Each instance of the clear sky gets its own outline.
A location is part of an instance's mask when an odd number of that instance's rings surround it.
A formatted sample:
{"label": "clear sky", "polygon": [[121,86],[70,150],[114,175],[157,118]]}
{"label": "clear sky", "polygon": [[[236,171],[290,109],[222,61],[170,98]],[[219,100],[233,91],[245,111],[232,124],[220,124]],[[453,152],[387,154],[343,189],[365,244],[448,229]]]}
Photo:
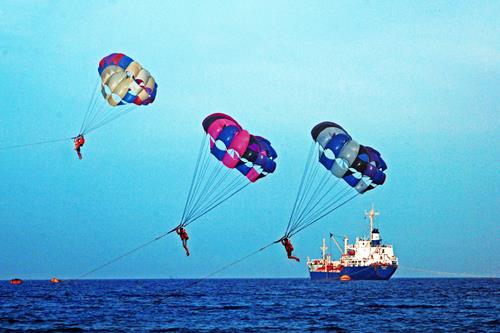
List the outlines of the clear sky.
{"label": "clear sky", "polygon": [[[91,276],[97,278],[200,277],[282,236],[292,207],[310,142],[310,127],[323,120],[340,122],[359,142],[377,148],[389,166],[387,183],[345,206],[293,239],[298,257],[318,256],[322,238],[330,232],[354,236],[367,234],[368,226],[362,215],[374,203],[381,212],[378,222],[384,241],[394,245],[401,267],[396,276],[423,276],[404,267],[500,276],[499,178],[500,134],[500,2],[495,2],[315,1],[258,2],[112,1],[0,1],[0,146],[70,137],[76,134],[97,79],[97,62],[111,52],[125,52],[150,70],[160,86],[154,105],[137,111],[88,136],[83,161],[77,161],[71,142],[0,151],[0,278],[48,278],[53,275],[71,279],[175,226],[181,217],[202,133],[201,120],[210,113],[223,112],[232,115],[253,133],[269,137],[279,154],[277,170],[189,227],[191,256],[187,259],[176,235],[169,236]],[[282,246],[275,246],[222,273],[219,277],[307,277],[307,266],[287,260]]]}

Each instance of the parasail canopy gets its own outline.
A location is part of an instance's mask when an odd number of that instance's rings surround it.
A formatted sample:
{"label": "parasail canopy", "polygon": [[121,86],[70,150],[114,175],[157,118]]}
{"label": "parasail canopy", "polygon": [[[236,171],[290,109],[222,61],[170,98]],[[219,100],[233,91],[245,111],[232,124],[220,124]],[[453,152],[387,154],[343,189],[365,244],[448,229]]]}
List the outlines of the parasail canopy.
{"label": "parasail canopy", "polygon": [[319,162],[336,177],[341,178],[350,186],[360,193],[374,189],[375,187],[384,183],[386,177],[384,172],[387,168],[387,166],[381,157],[379,152],[370,147],[361,145],[351,138],[351,136],[340,126],[332,122],[322,122],[314,127],[311,131],[311,135],[314,141],[318,144],[319,152]]}
{"label": "parasail canopy", "polygon": [[[148,70],[142,67],[142,65],[128,56],[122,53],[113,53],[100,60],[98,67],[98,73],[99,75],[97,84],[86,111],[78,134],[84,135],[97,129],[126,114],[139,106],[145,106],[153,103],[156,97],[158,86],[154,78]],[[98,96],[100,91],[102,98]]]}
{"label": "parasail canopy", "polygon": [[[386,177],[385,172],[387,166],[380,153],[371,147],[362,145],[355,141],[345,129],[336,123],[327,121],[318,124],[310,131],[313,141],[296,198],[284,237],[290,237],[318,221],[331,213],[356,197],[384,184]],[[339,182],[343,182],[344,186],[339,186]]]}
{"label": "parasail canopy", "polygon": [[214,156],[228,168],[235,168],[249,180],[254,182],[272,172],[276,169],[276,164],[274,160],[277,158],[277,154],[268,140],[262,137],[252,135],[241,127],[234,119],[227,115],[220,113],[215,113],[205,118],[202,125],[210,140],[210,152]]}
{"label": "parasail canopy", "polygon": [[121,53],[113,53],[101,59],[99,63],[98,71],[101,79],[101,92],[106,101],[112,106],[122,105],[132,103],[139,105],[147,105],[153,102],[156,96],[157,86],[155,80],[147,70],[131,58]]}
{"label": "parasail canopy", "polygon": [[269,141],[261,136],[252,135],[246,130],[234,119],[228,115],[221,113],[215,113],[206,117],[202,123],[204,133],[192,182],[181,221],[180,226],[186,226],[207,213],[249,185],[275,171],[277,154]]}

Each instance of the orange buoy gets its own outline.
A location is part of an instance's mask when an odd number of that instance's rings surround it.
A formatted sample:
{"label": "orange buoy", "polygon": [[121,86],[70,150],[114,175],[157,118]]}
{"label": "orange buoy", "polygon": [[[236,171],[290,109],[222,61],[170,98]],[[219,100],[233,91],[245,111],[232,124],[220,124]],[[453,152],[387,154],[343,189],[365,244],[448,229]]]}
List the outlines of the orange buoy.
{"label": "orange buoy", "polygon": [[58,279],[59,278],[54,277],[50,279],[50,283],[59,283],[62,281]]}
{"label": "orange buoy", "polygon": [[340,278],[341,281],[349,281],[351,280],[350,276],[346,275],[342,275]]}
{"label": "orange buoy", "polygon": [[10,282],[10,284],[17,285],[19,285],[23,283],[23,280],[15,278],[16,279],[11,279]]}

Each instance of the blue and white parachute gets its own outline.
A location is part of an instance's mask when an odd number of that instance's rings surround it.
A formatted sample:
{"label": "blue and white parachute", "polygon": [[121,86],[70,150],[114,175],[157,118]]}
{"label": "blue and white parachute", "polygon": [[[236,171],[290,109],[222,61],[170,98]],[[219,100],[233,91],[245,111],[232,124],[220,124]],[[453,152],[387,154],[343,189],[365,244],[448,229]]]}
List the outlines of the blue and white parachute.
{"label": "blue and white parachute", "polygon": [[385,183],[386,177],[385,171],[387,166],[380,153],[371,147],[362,145],[355,141],[343,127],[333,122],[322,122],[313,127],[311,134],[313,141],[302,179],[284,237],[290,237],[321,219],[360,195]]}
{"label": "blue and white parachute", "polygon": [[322,122],[314,127],[311,131],[311,135],[314,141],[318,144],[319,154],[319,162],[336,177],[341,178],[358,192],[361,193],[374,189],[377,185],[382,185],[385,181],[386,176],[384,172],[388,167],[381,157],[379,152],[370,147],[361,145],[356,141],[338,124],[331,122]]}

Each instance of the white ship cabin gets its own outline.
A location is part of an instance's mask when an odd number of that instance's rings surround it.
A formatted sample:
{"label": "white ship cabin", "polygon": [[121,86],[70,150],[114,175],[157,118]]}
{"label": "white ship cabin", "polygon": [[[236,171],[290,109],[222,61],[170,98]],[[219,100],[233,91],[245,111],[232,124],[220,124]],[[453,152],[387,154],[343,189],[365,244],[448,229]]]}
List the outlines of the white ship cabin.
{"label": "white ship cabin", "polygon": [[379,233],[378,229],[373,229],[369,239],[357,237],[354,244],[348,244],[348,239],[344,237],[344,253],[343,253],[340,261],[347,266],[364,266],[373,265],[388,266],[397,265],[397,259],[394,253],[392,245],[383,244]]}

